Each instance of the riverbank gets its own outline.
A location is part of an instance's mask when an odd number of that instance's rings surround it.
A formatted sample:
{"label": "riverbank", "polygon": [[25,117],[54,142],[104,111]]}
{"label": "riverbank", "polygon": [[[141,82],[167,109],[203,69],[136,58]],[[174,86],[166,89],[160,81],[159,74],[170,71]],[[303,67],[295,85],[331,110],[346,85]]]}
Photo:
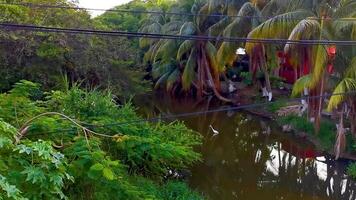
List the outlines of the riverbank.
{"label": "riverbank", "polygon": [[[315,133],[312,123],[307,120],[305,116],[297,116],[294,112],[301,104],[298,102],[293,102],[288,100],[291,92],[287,90],[273,89],[274,98],[273,102],[269,105],[256,108],[247,108],[245,110],[252,114],[271,120],[277,121],[281,128],[287,133],[291,133],[314,144],[318,150],[328,153],[330,155],[335,157],[335,154],[333,150],[333,145],[335,144],[336,136],[336,125],[338,122],[331,118],[329,113],[323,112],[321,128],[320,133]],[[261,94],[256,94],[256,89],[253,87],[247,87],[237,92],[244,95],[243,96],[239,96],[238,105],[244,105],[263,102],[268,100],[258,96]],[[356,141],[348,133],[348,141],[346,150],[339,158],[356,161],[356,152],[352,149],[356,145]],[[287,110],[286,116],[280,116],[278,113],[281,109],[290,107],[289,114]]]}

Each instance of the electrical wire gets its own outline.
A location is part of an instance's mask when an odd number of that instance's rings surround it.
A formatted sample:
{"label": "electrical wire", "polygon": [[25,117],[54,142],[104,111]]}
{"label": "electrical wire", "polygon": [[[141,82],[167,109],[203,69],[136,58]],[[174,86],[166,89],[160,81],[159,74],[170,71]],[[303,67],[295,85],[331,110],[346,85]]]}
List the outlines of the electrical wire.
{"label": "electrical wire", "polygon": [[154,39],[163,39],[186,40],[211,41],[237,42],[260,43],[285,44],[313,45],[331,45],[348,46],[352,46],[356,45],[356,41],[340,40],[299,40],[277,39],[256,39],[252,38],[230,37],[213,37],[209,36],[189,35],[180,35],[164,34],[146,33],[138,32],[116,31],[110,31],[90,29],[64,28],[41,26],[20,24],[6,23],[0,23],[0,29],[4,29],[10,31],[14,31],[18,30],[38,32],[55,33],[79,34],[88,35],[116,36],[123,37],[151,38]]}
{"label": "electrical wire", "polygon": [[[171,115],[163,115],[163,116],[146,119],[140,119],[117,123],[113,123],[100,125],[92,124],[84,123],[86,124],[82,124],[92,129],[94,128],[117,127],[133,124],[138,124],[150,122],[156,122],[173,119],[177,119],[186,117],[190,117],[208,114],[220,112],[244,110],[261,107],[277,103],[280,101],[274,101],[276,102],[271,102],[257,103],[238,106],[228,107],[224,107],[210,110],[193,112],[188,112],[179,114]],[[314,96],[307,96],[299,98],[295,98],[284,100],[282,101],[285,103],[297,102],[302,100],[309,99],[314,99],[325,98],[334,96],[349,95],[355,95],[356,91],[351,91],[347,92]],[[60,129],[48,132],[42,134],[48,134],[60,132],[72,132],[78,129]],[[36,135],[38,134],[33,134]]]}
{"label": "electrical wire", "polygon": [[[44,9],[58,9],[81,10],[89,11],[112,12],[122,13],[143,14],[153,14],[166,16],[165,15],[189,16],[201,16],[214,17],[221,18],[225,17],[230,18],[237,18],[258,19],[270,19],[276,16],[243,16],[235,15],[213,14],[196,14],[184,12],[176,12],[154,11],[139,10],[119,9],[107,9],[95,8],[79,7],[75,6],[59,5],[38,4],[30,3],[8,3],[0,2],[0,5],[18,6],[22,6],[26,7]],[[349,21],[356,21],[356,18],[351,17],[349,18],[327,18],[328,20]],[[289,19],[302,20],[306,18],[299,18],[293,17],[287,19]],[[313,17],[313,19],[322,19],[318,17],[317,17]]]}

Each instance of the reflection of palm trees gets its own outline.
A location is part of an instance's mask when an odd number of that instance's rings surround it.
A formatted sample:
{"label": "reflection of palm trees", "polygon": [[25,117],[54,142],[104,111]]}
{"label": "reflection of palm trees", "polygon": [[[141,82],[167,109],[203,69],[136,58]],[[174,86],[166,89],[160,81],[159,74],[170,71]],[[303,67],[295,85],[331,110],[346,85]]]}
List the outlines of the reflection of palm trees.
{"label": "reflection of palm trees", "polygon": [[[284,196],[287,198],[297,198],[292,194],[298,194],[299,198],[303,199],[316,198],[324,195],[324,198],[336,199],[340,200],[345,199],[355,199],[356,186],[355,182],[348,178],[343,173],[344,169],[340,169],[341,165],[330,158],[323,162],[305,158],[295,157],[286,152],[282,152],[278,145],[274,147],[282,159],[278,159],[278,174],[269,173],[265,178],[268,180],[276,180],[276,184],[272,186],[272,188],[277,189],[285,188],[291,196]],[[327,172],[324,176],[320,174],[322,166],[326,167]],[[268,188],[272,185],[264,185]]]}

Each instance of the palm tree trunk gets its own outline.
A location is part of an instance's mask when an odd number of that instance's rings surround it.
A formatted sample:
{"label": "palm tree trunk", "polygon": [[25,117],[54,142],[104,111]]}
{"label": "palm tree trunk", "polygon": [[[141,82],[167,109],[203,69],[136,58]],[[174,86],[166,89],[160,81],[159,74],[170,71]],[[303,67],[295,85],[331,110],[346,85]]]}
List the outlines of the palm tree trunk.
{"label": "palm tree trunk", "polygon": [[354,139],[356,139],[356,123],[355,125],[356,121],[356,101],[355,99],[352,103],[350,116],[351,126],[351,132]]}
{"label": "palm tree trunk", "polygon": [[203,69],[200,57],[199,53],[200,54],[199,50],[196,51],[198,51],[197,54],[197,68],[198,66],[197,74],[198,72],[197,76],[198,80],[197,79],[198,84],[197,89],[197,95],[198,99],[202,99],[203,95],[203,89],[204,91],[203,84],[204,79],[203,76]]}
{"label": "palm tree trunk", "polygon": [[221,95],[217,89],[215,85],[215,83],[211,73],[209,67],[206,55],[204,52],[202,55],[202,63],[205,69],[206,75],[208,79],[208,81],[212,83],[211,89],[212,88],[214,93],[217,98],[225,102],[232,102],[232,100],[226,98]]}
{"label": "palm tree trunk", "polygon": [[320,125],[321,115],[324,99],[322,96],[323,96],[324,92],[325,78],[325,74],[323,71],[322,75],[320,87],[320,93],[319,93],[320,95],[317,106],[318,112],[317,110],[315,121],[315,128],[316,134],[318,134],[320,129]]}
{"label": "palm tree trunk", "polygon": [[271,101],[272,95],[272,91],[270,79],[269,74],[266,63],[264,62],[265,63],[261,63],[263,72],[265,77],[265,81],[267,92],[268,90],[268,95],[269,101]]}
{"label": "palm tree trunk", "polygon": [[334,159],[338,160],[344,151],[346,147],[346,141],[344,125],[344,109],[345,105],[343,105],[340,114],[340,120],[337,131],[337,136],[336,143],[334,149],[336,158]]}

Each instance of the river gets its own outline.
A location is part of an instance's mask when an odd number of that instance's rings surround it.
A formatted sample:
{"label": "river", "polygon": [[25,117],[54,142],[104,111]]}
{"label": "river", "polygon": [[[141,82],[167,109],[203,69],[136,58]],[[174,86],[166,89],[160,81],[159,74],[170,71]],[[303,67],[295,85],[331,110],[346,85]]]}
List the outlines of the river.
{"label": "river", "polygon": [[[356,182],[345,175],[346,167],[346,161],[335,161],[331,157],[316,151],[313,145],[302,139],[282,132],[275,122],[255,116],[242,111],[225,111],[202,115],[180,118],[188,127],[200,133],[204,138],[203,145],[196,149],[202,154],[203,161],[192,167],[191,171],[192,175],[188,180],[191,187],[204,195],[206,199],[217,200],[256,200],[260,199],[267,200],[327,200],[331,199],[340,200],[356,200]],[[170,115],[221,108],[221,104],[210,99],[199,103],[188,98],[178,100],[162,94],[152,94],[136,97],[134,102],[143,116],[148,118],[163,114]]]}

